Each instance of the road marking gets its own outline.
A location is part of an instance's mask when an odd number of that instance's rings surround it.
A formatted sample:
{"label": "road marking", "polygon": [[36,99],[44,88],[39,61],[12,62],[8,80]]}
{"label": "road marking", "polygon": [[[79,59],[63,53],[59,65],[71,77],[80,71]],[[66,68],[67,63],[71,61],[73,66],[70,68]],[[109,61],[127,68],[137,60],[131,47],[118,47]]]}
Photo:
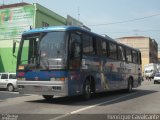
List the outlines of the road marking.
{"label": "road marking", "polygon": [[4,91],[0,91],[0,93],[8,93],[15,94],[19,94],[19,92],[14,92]]}
{"label": "road marking", "polygon": [[67,113],[63,115],[50,119],[48,120],[58,120],[62,118],[66,117],[70,115],[78,113],[82,111],[84,111],[88,109],[94,108],[94,107],[98,106],[112,102],[119,100],[126,97],[131,96],[138,93],[139,92],[133,92],[135,93],[128,94],[114,99],[103,102],[93,105],[86,107],[73,111],[69,113]]}

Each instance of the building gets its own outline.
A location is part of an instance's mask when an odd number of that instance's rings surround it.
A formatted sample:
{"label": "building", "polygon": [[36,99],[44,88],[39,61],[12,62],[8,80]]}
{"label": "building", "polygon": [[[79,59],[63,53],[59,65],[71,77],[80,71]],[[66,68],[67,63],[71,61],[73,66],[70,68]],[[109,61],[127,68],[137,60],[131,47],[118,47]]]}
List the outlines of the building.
{"label": "building", "polygon": [[[18,48],[18,47],[21,37],[22,32],[28,30],[32,28],[37,28],[47,26],[53,26],[66,25],[66,20],[65,18],[46,8],[36,3],[37,4],[20,3],[16,3],[18,4],[13,4],[0,6],[0,72],[15,72],[16,70],[16,59]],[[17,42],[16,43],[16,53],[13,55],[12,53],[13,43]]]}
{"label": "building", "polygon": [[160,64],[160,49],[158,52],[158,64]]}
{"label": "building", "polygon": [[158,46],[157,42],[153,39],[152,39],[149,37],[138,36],[135,36],[131,37],[126,37],[118,38],[117,41],[119,42],[138,49],[141,51],[142,61],[142,72],[144,69],[144,65],[146,64],[153,63],[157,63],[158,61]]}

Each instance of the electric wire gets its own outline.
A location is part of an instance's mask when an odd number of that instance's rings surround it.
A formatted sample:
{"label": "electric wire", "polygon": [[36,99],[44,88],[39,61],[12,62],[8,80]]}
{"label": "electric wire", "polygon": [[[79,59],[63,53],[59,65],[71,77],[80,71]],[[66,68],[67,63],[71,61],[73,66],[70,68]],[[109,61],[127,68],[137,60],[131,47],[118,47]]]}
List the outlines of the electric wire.
{"label": "electric wire", "polygon": [[131,19],[122,21],[114,22],[106,23],[102,24],[98,24],[86,25],[89,26],[93,26],[91,27],[98,26],[104,26],[108,25],[119,24],[131,22],[137,21],[149,18],[159,16],[160,14],[160,13],[158,14],[156,14],[152,15],[139,18]]}

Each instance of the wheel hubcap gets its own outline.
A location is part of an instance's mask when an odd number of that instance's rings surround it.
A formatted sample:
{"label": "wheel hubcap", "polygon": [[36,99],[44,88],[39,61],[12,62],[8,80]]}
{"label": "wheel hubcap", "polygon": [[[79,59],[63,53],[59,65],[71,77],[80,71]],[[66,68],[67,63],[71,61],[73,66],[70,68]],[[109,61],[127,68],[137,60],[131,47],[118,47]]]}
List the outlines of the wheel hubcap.
{"label": "wheel hubcap", "polygon": [[10,85],[8,89],[10,90],[8,91],[12,91],[13,89],[14,88]]}

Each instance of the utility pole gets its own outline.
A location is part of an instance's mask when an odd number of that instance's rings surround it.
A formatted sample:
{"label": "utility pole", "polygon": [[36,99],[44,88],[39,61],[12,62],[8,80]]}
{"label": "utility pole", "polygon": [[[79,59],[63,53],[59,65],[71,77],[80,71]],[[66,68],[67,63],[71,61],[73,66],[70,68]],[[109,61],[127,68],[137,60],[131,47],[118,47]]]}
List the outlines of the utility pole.
{"label": "utility pole", "polygon": [[78,22],[80,18],[79,6],[78,9]]}

